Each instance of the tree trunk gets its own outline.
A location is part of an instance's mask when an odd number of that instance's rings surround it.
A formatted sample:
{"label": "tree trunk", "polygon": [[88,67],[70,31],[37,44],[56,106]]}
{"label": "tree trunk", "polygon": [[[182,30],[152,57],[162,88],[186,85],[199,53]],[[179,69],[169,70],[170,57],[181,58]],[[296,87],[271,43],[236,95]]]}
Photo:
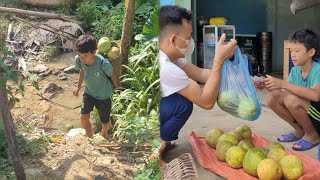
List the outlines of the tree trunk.
{"label": "tree trunk", "polygon": [[11,158],[14,168],[16,176],[18,180],[25,180],[26,176],[24,170],[21,157],[19,151],[19,147],[17,142],[11,113],[9,109],[7,96],[6,91],[5,84],[0,81],[0,121],[3,121],[3,123],[5,131],[6,139],[9,147]]}
{"label": "tree trunk", "polygon": [[50,19],[61,19],[67,21],[69,21],[75,23],[80,24],[76,17],[72,16],[68,16],[61,14],[50,13],[44,12],[39,12],[27,10],[20,9],[14,8],[0,7],[0,12],[5,12],[18,14],[28,16],[33,16]]}
{"label": "tree trunk", "polygon": [[121,53],[119,59],[116,60],[112,63],[114,68],[114,79],[116,79],[117,85],[120,85],[121,67],[122,64],[127,64],[128,60],[129,50],[130,50],[131,42],[133,31],[134,11],[135,4],[135,0],[126,0],[125,3],[125,12],[123,20],[123,24],[121,40],[121,45],[120,43],[121,49]]}

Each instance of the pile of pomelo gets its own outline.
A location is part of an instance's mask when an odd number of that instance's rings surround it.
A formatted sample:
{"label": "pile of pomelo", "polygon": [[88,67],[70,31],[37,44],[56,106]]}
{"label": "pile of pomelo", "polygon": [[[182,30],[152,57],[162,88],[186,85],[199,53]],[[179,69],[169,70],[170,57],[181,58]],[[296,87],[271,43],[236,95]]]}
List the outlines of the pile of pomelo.
{"label": "pile of pomelo", "polygon": [[97,53],[101,55],[110,60],[113,60],[119,57],[120,53],[120,51],[119,46],[117,42],[113,42],[113,44],[108,37],[103,37],[98,41],[97,48],[98,49]]}
{"label": "pile of pomelo", "polygon": [[265,180],[279,180],[283,178],[286,179],[297,179],[302,176],[303,170],[303,165],[301,160],[296,156],[291,154],[287,154],[283,145],[277,142],[272,142],[268,144],[267,148],[257,147],[252,143],[251,138],[252,131],[249,127],[245,125],[241,125],[233,131],[226,133],[222,130],[218,128],[215,128],[207,132],[205,136],[205,140],[210,147],[215,149],[215,155],[219,161],[226,162],[228,166],[235,169],[242,168],[247,173],[260,179]]}

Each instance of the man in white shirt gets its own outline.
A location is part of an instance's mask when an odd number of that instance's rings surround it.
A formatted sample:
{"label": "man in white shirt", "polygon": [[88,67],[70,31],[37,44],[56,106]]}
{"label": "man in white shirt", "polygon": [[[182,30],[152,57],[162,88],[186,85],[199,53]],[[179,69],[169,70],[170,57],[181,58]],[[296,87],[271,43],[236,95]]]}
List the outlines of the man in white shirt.
{"label": "man in white shirt", "polygon": [[[192,38],[192,26],[190,22],[192,17],[191,13],[187,10],[178,6],[162,6],[159,15],[159,25],[160,29],[159,38],[159,44],[160,82],[161,90],[160,113],[160,137],[162,141],[159,152],[162,160],[164,152],[174,147],[173,141],[178,139],[178,133],[188,119],[192,112],[193,108],[193,103],[207,110],[212,109],[216,101],[220,86],[221,73],[224,60],[230,58],[235,52],[237,41],[231,40],[226,45],[224,42],[226,37],[224,33],[216,46],[215,52],[214,63],[212,69],[202,69],[186,61],[184,58],[191,55],[194,49],[194,42]],[[205,83],[204,87],[200,87],[197,82]]]}

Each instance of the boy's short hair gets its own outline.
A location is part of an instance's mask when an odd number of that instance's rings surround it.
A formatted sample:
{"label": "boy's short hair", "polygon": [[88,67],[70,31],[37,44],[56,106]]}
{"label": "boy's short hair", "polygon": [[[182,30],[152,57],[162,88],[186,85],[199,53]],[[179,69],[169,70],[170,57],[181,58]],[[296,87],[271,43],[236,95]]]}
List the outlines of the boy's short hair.
{"label": "boy's short hair", "polygon": [[166,26],[175,25],[182,25],[182,19],[185,19],[190,22],[192,18],[192,16],[191,12],[184,8],[178,6],[166,5],[167,6],[163,6],[160,8],[159,17],[159,25],[160,31],[166,28]]}
{"label": "boy's short hair", "polygon": [[83,34],[85,35],[81,35],[76,41],[76,48],[78,52],[83,53],[90,53],[88,52],[93,53],[97,48],[97,44],[96,40],[92,35],[88,34]]}
{"label": "boy's short hair", "polygon": [[307,51],[312,50],[310,49],[314,48],[316,52],[314,56],[315,57],[317,57],[319,54],[319,45],[320,47],[319,37],[315,32],[310,29],[306,28],[306,29],[295,31],[297,32],[292,33],[289,37],[289,41],[296,43],[300,43],[304,45],[306,47]]}

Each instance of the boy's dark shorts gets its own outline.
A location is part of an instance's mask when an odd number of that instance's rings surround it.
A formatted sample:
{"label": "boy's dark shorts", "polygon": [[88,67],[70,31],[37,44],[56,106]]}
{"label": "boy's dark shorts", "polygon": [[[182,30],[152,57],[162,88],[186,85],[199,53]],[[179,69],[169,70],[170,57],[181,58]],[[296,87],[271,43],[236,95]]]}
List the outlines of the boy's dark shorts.
{"label": "boy's dark shorts", "polygon": [[108,123],[109,121],[110,114],[111,108],[111,100],[110,98],[103,100],[99,100],[85,93],[84,93],[83,97],[83,101],[81,110],[81,114],[90,114],[94,107],[95,106],[98,111],[101,123]]}
{"label": "boy's dark shorts", "polygon": [[310,118],[313,125],[318,134],[320,135],[320,101],[318,102],[311,101],[309,109],[307,113]]}

